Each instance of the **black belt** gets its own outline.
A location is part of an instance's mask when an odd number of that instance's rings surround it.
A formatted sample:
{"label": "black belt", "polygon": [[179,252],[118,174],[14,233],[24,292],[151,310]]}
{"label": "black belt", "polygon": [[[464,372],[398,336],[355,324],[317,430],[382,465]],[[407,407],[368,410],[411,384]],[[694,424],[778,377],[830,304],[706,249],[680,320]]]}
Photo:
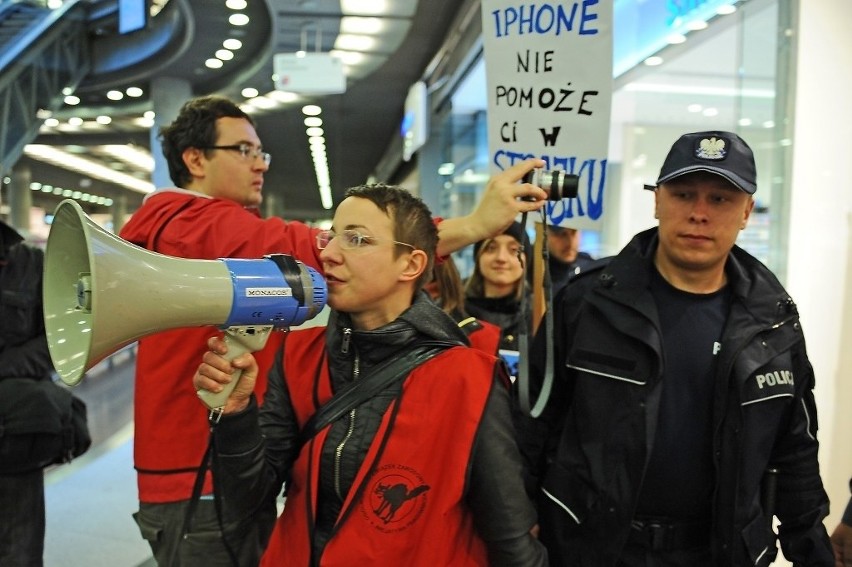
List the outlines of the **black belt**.
{"label": "black belt", "polygon": [[690,549],[701,547],[706,547],[710,545],[712,527],[710,521],[677,521],[666,518],[635,518],[631,523],[631,528],[628,542],[655,551],[664,551]]}

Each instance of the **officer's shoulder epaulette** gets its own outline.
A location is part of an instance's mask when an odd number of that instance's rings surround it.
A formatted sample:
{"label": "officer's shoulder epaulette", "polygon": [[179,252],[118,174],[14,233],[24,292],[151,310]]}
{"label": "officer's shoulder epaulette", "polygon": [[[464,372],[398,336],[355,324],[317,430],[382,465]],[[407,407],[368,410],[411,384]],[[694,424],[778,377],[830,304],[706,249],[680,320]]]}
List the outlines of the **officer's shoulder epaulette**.
{"label": "officer's shoulder epaulette", "polygon": [[469,336],[474,332],[482,328],[482,324],[474,317],[468,317],[458,322],[458,326],[465,334]]}

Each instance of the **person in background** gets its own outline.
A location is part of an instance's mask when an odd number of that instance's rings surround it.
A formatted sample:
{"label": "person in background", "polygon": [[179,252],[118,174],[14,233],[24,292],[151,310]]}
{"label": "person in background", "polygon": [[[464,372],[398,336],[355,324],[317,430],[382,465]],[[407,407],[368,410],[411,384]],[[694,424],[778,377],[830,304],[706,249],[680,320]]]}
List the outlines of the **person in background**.
{"label": "person in background", "polygon": [[[850,497],[845,509],[841,520],[831,534],[831,540],[835,555],[836,567],[852,567],[852,497]],[[852,491],[852,480],[850,480],[850,491]]]}
{"label": "person in background", "polygon": [[474,270],[465,284],[465,307],[470,315],[501,328],[500,353],[509,366],[511,375],[516,377],[519,355],[519,337],[524,325],[528,325],[531,319],[529,301],[524,301],[524,297],[528,292],[525,275],[530,252],[529,240],[523,226],[515,221],[501,234],[478,242],[473,246]]}
{"label": "person in background", "polygon": [[[428,208],[405,189],[376,184],[351,188],[336,210],[332,228],[317,235],[331,310],[328,326],[290,332],[281,359],[269,377],[266,399],[260,409],[252,392],[259,368],[251,353],[226,361],[224,342],[214,337],[192,382],[194,388],[218,392],[236,367],[244,370],[214,429],[217,473],[228,516],[252,522],[257,509],[271,506],[287,478],[287,501],[262,560],[264,566],[350,565],[463,566],[545,566],[547,553],[534,536],[536,517],[521,483],[521,463],[510,418],[509,383],[503,365],[493,356],[463,346],[464,334],[450,317],[418,290],[429,280],[437,236]],[[393,380],[303,439],[303,431],[328,400],[371,385],[384,361],[405,359],[418,345],[440,342],[446,347],[427,361],[414,361]]]}
{"label": "person in background", "polygon": [[[289,254],[312,268],[321,269],[316,239],[319,230],[300,223],[259,216],[264,177],[273,159],[258,136],[252,118],[231,101],[220,96],[205,96],[186,101],[174,121],[160,129],[163,152],[175,187],[162,188],[146,196],[143,204],[120,231],[119,236],[137,245],[165,255],[191,259],[258,258],[271,253]],[[139,341],[136,365],[134,414],[134,456],[140,504],[134,518],[160,566],[186,567],[228,564],[230,553],[218,535],[221,530],[213,495],[212,475],[206,474],[200,501],[194,509],[191,534],[181,537],[194,484],[210,435],[191,380],[213,328],[186,328],[153,334]],[[439,221],[439,254],[445,254],[504,229],[520,211],[538,209],[544,202],[545,192],[531,185],[516,183],[529,170],[542,165],[541,160],[527,160],[493,177],[477,207],[470,215]],[[284,334],[276,332],[256,355],[261,371],[256,393],[261,400],[266,390],[265,376]],[[242,548],[233,551],[248,564],[263,546],[267,533],[247,533],[241,538]],[[526,195],[534,197],[533,203],[518,199]]]}
{"label": "person in background", "polygon": [[658,226],[640,233],[605,265],[579,274],[563,291],[554,307],[555,324],[552,343],[539,331],[530,356],[532,390],[544,381],[544,349],[554,349],[555,365],[552,395],[538,420],[516,412],[520,443],[538,491],[541,534],[554,566],[634,567],[652,565],[703,567],[767,567],[777,554],[773,515],[781,521],[778,535],[785,558],[802,567],[834,567],[834,557],[823,521],[828,512],[828,501],[819,472],[816,410],[813,392],[815,382],[796,305],[772,271],[734,243],[753,211],[757,169],[751,149],[743,139],[731,132],[706,131],[682,135],[670,149],[653,190]]}
{"label": "person in background", "polygon": [[441,262],[435,264],[431,281],[424,286],[425,290],[436,304],[455,321],[468,338],[472,347],[480,349],[490,354],[497,356],[501,333],[501,329],[497,326],[469,315],[465,307],[464,285],[452,256],[448,256]]}
{"label": "person in background", "polygon": [[[11,378],[28,378],[34,380],[50,380],[53,369],[44,328],[42,301],[42,274],[44,253],[41,249],[26,243],[20,233],[0,220],[0,380]],[[0,564],[4,567],[42,567],[46,521],[45,519],[44,473],[42,467],[17,474],[0,475]],[[0,416],[0,430],[4,417]]]}
{"label": "person in background", "polygon": [[550,271],[552,295],[554,299],[558,293],[568,282],[571,277],[594,262],[593,256],[579,250],[580,240],[580,231],[573,228],[549,225],[546,229],[549,258],[548,266]]}

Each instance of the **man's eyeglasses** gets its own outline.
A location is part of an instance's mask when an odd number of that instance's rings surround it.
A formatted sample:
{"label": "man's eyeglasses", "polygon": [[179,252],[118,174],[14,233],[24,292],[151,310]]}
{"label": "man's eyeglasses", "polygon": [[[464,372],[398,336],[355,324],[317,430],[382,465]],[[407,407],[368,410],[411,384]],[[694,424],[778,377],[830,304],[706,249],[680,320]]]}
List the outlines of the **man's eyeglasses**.
{"label": "man's eyeglasses", "polygon": [[[366,250],[377,243],[377,238],[365,235],[356,230],[351,229],[347,229],[338,234],[331,230],[321,230],[316,236],[317,247],[321,250],[325,249],[332,240],[339,237],[339,243],[342,249],[347,250]],[[396,244],[416,249],[413,245],[397,241],[390,241]]]}
{"label": "man's eyeglasses", "polygon": [[226,145],[208,146],[199,148],[199,149],[206,150],[214,149],[235,151],[239,152],[242,158],[246,160],[254,160],[260,157],[266,165],[269,165],[271,161],[271,155],[260,148],[246,143],[242,143],[240,144]]}

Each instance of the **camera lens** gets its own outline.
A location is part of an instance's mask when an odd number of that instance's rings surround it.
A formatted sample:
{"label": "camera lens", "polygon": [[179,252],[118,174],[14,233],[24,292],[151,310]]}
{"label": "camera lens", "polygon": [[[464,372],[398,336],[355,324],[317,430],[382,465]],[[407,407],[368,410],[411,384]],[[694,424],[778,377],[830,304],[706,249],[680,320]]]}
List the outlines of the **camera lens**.
{"label": "camera lens", "polygon": [[549,171],[536,169],[527,173],[522,180],[525,183],[530,183],[539,187],[547,192],[548,200],[554,201],[558,201],[564,198],[574,198],[578,196],[579,176],[567,173],[560,170]]}

